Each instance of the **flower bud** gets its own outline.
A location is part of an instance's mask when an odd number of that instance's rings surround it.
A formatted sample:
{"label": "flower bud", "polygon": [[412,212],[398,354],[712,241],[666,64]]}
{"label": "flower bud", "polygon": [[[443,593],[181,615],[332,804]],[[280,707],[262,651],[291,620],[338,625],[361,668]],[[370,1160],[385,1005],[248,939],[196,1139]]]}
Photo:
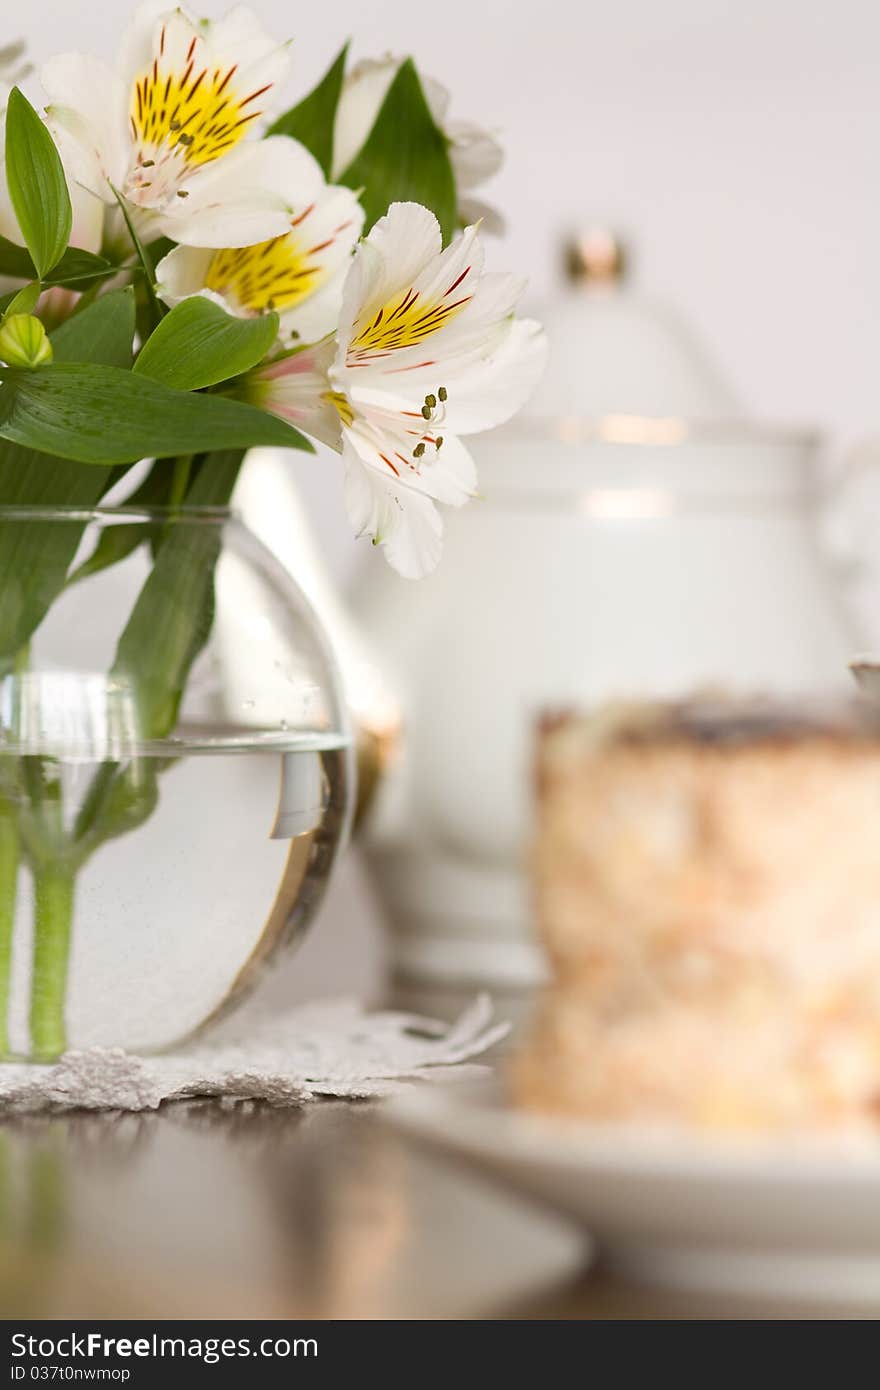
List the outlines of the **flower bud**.
{"label": "flower bud", "polygon": [[11,314],[0,324],[0,359],[10,366],[30,368],[50,362],[53,356],[52,347],[42,322],[34,316],[26,314]]}

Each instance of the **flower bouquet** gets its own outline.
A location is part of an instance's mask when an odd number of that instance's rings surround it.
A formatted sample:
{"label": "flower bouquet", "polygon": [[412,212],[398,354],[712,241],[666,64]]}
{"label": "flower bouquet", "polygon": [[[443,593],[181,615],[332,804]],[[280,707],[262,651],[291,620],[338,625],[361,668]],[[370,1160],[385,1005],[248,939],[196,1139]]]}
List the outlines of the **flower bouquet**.
{"label": "flower bouquet", "polygon": [[[404,577],[424,576],[439,560],[443,524],[436,503],[460,506],[476,493],[475,467],[461,437],[507,420],[524,400],[542,369],[545,345],[539,326],[513,316],[524,282],[509,274],[484,274],[481,235],[466,198],[500,161],[494,138],[447,116],[448,95],[406,59],[349,65],[344,48],[316,87],[285,111],[280,91],[291,56],[244,6],[213,22],[153,3],[137,11],[115,69],[76,52],[53,57],[39,70],[44,112],[16,86],[6,87],[0,195],[0,1054],[51,1058],[78,1041],[159,1047],[200,1025],[252,981],[256,967],[312,915],[346,825],[348,732],[332,665],[313,613],[227,511],[245,451],[261,444],[309,451],[317,440],[342,456],[344,502],[351,521]],[[13,82],[22,56],[14,44],[0,55]],[[268,829],[247,798],[275,806]]]}

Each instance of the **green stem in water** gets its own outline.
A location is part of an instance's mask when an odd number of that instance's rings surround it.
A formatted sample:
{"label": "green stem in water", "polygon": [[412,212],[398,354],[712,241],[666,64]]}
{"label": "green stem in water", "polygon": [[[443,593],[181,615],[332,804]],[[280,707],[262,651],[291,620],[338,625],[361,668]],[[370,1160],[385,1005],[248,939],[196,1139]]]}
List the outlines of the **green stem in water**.
{"label": "green stem in water", "polygon": [[183,503],[189,483],[193,460],[193,456],[179,456],[174,459],[169,504],[173,509],[179,508]]}
{"label": "green stem in water", "polygon": [[74,873],[69,867],[54,862],[33,867],[35,905],[34,944],[30,1015],[30,1030],[32,1053],[36,1060],[51,1060],[62,1054],[66,1046],[65,1011],[70,943],[74,901]]}
{"label": "green stem in water", "polygon": [[11,991],[11,974],[16,901],[20,851],[18,827],[10,805],[0,805],[0,1060],[9,1053],[10,1045],[8,1026],[8,1013]]}

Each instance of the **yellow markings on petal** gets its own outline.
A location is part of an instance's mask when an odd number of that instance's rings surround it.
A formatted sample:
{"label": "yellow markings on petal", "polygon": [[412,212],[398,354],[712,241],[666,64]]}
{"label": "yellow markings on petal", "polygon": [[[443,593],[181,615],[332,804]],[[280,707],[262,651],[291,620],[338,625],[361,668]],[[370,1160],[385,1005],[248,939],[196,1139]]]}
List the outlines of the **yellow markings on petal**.
{"label": "yellow markings on petal", "polygon": [[307,248],[293,232],[252,246],[217,251],[211,260],[205,282],[206,287],[220,294],[246,312],[255,314],[288,310],[314,291],[326,276],[326,269],[314,255],[315,248]]}
{"label": "yellow markings on petal", "polygon": [[349,427],[353,424],[355,418],[353,408],[344,393],[336,391],[329,391],[322,394],[322,399],[335,409],[343,425]]}
{"label": "yellow markings on petal", "polygon": [[236,83],[237,65],[210,68],[200,63],[201,41],[195,36],[187,50],[185,66],[180,71],[172,71],[163,63],[164,27],[160,39],[160,52],[148,69],[140,75],[133,86],[130,113],[132,136],[138,150],[138,164],[148,171],[155,151],[173,151],[191,167],[207,163],[224,154],[240,140],[249,126],[261,113],[259,99],[273,84],[249,92]]}
{"label": "yellow markings on petal", "polygon": [[470,270],[468,266],[440,297],[429,301],[423,299],[418,291],[410,288],[368,315],[366,321],[359,319],[355,324],[347,359],[350,366],[364,365],[372,359],[389,355],[398,350],[417,346],[454,319],[472,298],[463,284]]}
{"label": "yellow markings on petal", "polygon": [[316,211],[316,204],[311,204],[291,219],[291,232],[277,238],[247,247],[219,250],[211,259],[204,285],[235,304],[241,312],[257,314],[273,311],[285,312],[316,291],[327,279],[331,268],[325,254],[351,225],[351,220],[346,220],[315,244],[313,237],[323,233],[311,231],[312,214]]}

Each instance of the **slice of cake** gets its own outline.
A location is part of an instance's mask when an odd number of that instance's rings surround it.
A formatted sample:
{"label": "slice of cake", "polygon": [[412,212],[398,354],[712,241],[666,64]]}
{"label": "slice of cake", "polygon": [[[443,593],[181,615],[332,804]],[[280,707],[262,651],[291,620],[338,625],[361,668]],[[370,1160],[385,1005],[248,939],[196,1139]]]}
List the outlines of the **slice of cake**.
{"label": "slice of cake", "polygon": [[869,707],[791,712],[774,706],[698,701],[682,705],[613,707],[594,717],[567,717],[548,722],[540,730],[538,760],[538,826],[533,858],[537,919],[554,975],[511,1073],[515,1098],[526,1107],[587,1117],[763,1127],[880,1122],[880,721]]}

